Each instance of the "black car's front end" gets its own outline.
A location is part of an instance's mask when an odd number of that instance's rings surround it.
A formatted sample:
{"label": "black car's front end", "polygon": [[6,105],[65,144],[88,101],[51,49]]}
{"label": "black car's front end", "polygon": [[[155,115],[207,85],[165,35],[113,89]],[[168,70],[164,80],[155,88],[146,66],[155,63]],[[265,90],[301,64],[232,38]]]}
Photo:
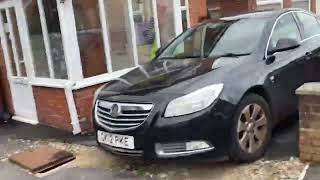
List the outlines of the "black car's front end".
{"label": "black car's front end", "polygon": [[234,110],[234,106],[222,100],[217,100],[206,109],[190,114],[174,117],[165,117],[165,111],[170,99],[173,99],[172,95],[167,95],[163,94],[150,101],[138,101],[139,97],[130,97],[126,96],[118,98],[102,98],[97,100],[93,114],[97,133],[97,139],[100,145],[105,149],[114,153],[132,156],[140,156],[146,158],[171,158],[202,154],[207,154],[211,156],[223,156],[228,154],[228,148],[232,115]]}

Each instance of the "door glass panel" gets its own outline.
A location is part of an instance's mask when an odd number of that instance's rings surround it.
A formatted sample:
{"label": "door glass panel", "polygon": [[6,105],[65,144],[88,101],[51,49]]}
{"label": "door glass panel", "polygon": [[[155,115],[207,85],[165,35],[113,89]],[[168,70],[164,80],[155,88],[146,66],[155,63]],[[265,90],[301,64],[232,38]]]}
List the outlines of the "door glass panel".
{"label": "door glass panel", "polygon": [[23,53],[21,43],[20,35],[18,29],[17,20],[14,8],[9,8],[9,12],[11,20],[12,25],[13,35],[15,38],[15,42],[14,42],[16,47],[18,63],[19,63],[20,72],[20,76],[25,77],[27,76],[26,72],[25,63],[23,56]]}
{"label": "door glass panel", "polygon": [[157,0],[157,10],[159,26],[160,33],[160,37],[161,45],[164,46],[170,42],[170,41],[176,37],[175,30],[174,18],[174,14],[173,1],[171,1]]}
{"label": "door glass panel", "polygon": [[132,35],[130,29],[129,17],[128,6],[128,0],[104,0],[105,6],[105,12],[107,17],[107,21],[109,36],[110,49],[112,64],[113,71],[115,71],[127,68],[134,66],[132,40]]}
{"label": "door glass panel", "polygon": [[27,1],[25,0],[24,3],[25,12],[28,24],[28,26],[33,55],[34,57],[34,63],[35,73],[36,77],[42,77],[49,78],[49,70],[46,53],[43,34],[41,26],[39,11],[37,3],[37,0],[33,0]]}
{"label": "door glass panel", "polygon": [[60,24],[57,7],[57,1],[53,0],[43,0],[43,5],[47,24],[49,40],[51,50],[52,62],[56,80],[57,79],[68,79],[66,64],[65,60],[64,51],[61,32],[60,28]]}
{"label": "door glass panel", "polygon": [[11,38],[10,35],[8,21],[7,17],[6,12],[5,10],[1,10],[1,14],[3,21],[4,24],[3,25],[5,33],[5,36],[7,44],[8,56],[11,69],[12,73],[12,76],[17,76],[17,72],[16,65],[14,59],[14,55],[13,51]]}
{"label": "door glass panel", "polygon": [[100,74],[107,73],[107,68],[104,48],[102,30],[100,22],[98,0],[73,0],[73,4],[77,31],[78,41],[80,51],[83,74],[85,78],[98,75]]}
{"label": "door glass panel", "polygon": [[134,16],[135,30],[137,42],[138,55],[139,59],[139,64],[143,64],[149,62],[155,56],[155,52],[157,48],[157,46],[155,36],[154,15],[153,17],[152,1],[148,0],[133,0],[133,12]]}

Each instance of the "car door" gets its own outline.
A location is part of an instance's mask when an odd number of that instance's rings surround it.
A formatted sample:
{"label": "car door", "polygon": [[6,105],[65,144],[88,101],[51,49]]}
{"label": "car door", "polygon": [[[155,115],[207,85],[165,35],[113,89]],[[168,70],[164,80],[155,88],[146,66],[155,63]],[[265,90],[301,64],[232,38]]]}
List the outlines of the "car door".
{"label": "car door", "polygon": [[[294,91],[308,79],[307,70],[305,58],[305,46],[299,46],[299,47],[285,51],[279,52],[273,54],[269,54],[270,56],[274,56],[275,60],[272,64],[265,65],[272,69],[269,75],[269,86],[275,103],[274,105],[278,112],[278,115],[280,119],[284,118],[288,115],[296,111],[298,102]],[[301,33],[298,26],[296,21],[292,13],[288,13],[283,15],[278,19],[276,23],[273,31],[271,35],[268,47],[268,52],[276,48],[277,42],[281,39],[288,38],[293,39],[299,42],[302,40]]]}
{"label": "car door", "polygon": [[320,29],[320,25],[318,21],[313,15],[303,12],[299,12],[295,13],[295,15],[299,23],[298,23],[300,27],[302,33],[302,37],[303,39],[300,45],[305,47],[305,60],[307,64],[308,71],[307,71],[309,76],[306,82],[315,82],[320,81]]}

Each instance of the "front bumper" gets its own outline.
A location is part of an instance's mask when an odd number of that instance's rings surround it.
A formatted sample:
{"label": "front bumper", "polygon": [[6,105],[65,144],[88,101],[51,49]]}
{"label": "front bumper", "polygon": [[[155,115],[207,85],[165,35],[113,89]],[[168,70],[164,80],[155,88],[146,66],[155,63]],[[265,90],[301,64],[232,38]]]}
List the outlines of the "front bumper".
{"label": "front bumper", "polygon": [[[172,158],[184,156],[199,155],[210,155],[210,157],[220,157],[228,155],[230,140],[230,130],[232,126],[232,115],[235,109],[234,105],[224,101],[219,100],[210,107],[199,112],[188,115],[178,117],[168,118],[163,117],[165,107],[158,106],[154,108],[152,112],[144,123],[136,129],[133,130],[113,132],[104,128],[94,121],[95,126],[97,131],[103,131],[116,134],[132,136],[134,137],[135,150],[130,150],[111,147],[107,145],[99,144],[106,150],[114,153],[129,156],[138,156],[146,158]],[[186,149],[186,144],[192,142],[205,142],[209,145],[202,148],[190,150]],[[164,150],[163,146],[167,147],[171,145],[172,146]]]}

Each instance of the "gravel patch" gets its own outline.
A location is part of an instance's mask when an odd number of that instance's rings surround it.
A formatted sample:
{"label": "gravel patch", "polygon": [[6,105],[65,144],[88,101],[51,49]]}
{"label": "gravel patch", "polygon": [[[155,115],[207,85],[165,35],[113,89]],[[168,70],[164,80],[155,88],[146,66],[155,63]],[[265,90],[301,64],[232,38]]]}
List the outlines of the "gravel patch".
{"label": "gravel patch", "polygon": [[68,164],[65,168],[93,168],[104,169],[118,173],[126,173],[146,179],[181,179],[186,180],[190,179],[231,180],[235,179],[240,180],[297,180],[305,167],[305,164],[301,162],[296,158],[291,158],[287,160],[277,160],[273,161],[265,160],[260,160],[252,163],[244,164],[239,164],[232,162],[199,162],[194,160],[190,161],[186,160],[167,160],[148,162],[136,159],[131,159],[114,155],[105,151],[100,148],[75,144],[70,144],[58,142],[54,140],[44,141],[12,140],[7,143],[15,144],[16,149],[13,149],[5,154],[0,154],[0,161],[6,161],[9,156],[27,149],[33,148],[42,145],[47,144],[58,149],[69,151],[75,154],[76,159]]}

